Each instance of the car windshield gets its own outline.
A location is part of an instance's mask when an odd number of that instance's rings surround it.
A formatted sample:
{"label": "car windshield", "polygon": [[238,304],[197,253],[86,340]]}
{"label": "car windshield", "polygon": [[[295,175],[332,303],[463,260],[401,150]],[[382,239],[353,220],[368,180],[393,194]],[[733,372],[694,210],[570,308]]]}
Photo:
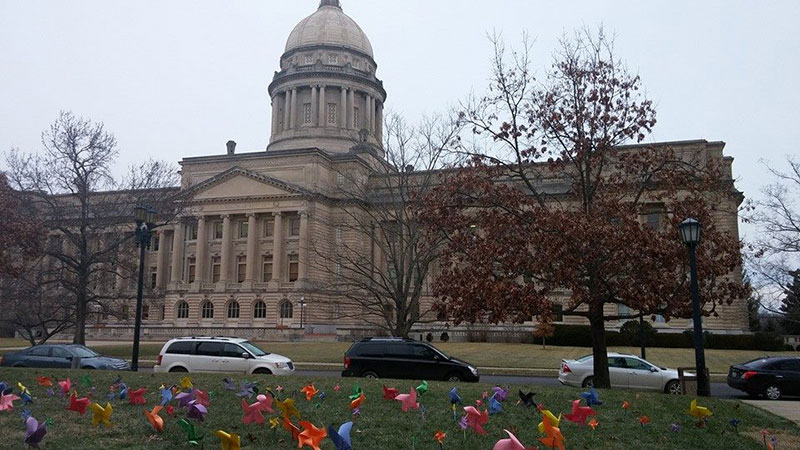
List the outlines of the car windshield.
{"label": "car windshield", "polygon": [[270,353],[266,352],[254,344],[248,341],[247,341],[240,343],[240,345],[257,357],[264,356],[269,354]]}
{"label": "car windshield", "polygon": [[71,347],[72,352],[77,356],[83,358],[88,358],[100,356],[101,355],[86,347],[80,346]]}
{"label": "car windshield", "polygon": [[432,345],[429,345],[431,349],[433,349],[438,355],[447,360],[453,359],[451,357],[447,355],[437,348]]}
{"label": "car windshield", "polygon": [[752,360],[747,362],[741,365],[753,368],[762,368],[769,364],[770,363],[774,361],[768,358],[757,358],[759,359]]}

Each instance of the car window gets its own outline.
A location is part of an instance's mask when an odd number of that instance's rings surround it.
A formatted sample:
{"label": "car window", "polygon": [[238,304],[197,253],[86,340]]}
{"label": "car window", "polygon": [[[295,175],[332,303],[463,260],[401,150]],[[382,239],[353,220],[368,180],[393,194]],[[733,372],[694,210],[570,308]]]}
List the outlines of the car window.
{"label": "car window", "polygon": [[51,347],[47,346],[39,346],[32,348],[29,353],[30,356],[34,356],[45,357],[49,356],[50,354]]}
{"label": "car window", "polygon": [[223,348],[222,352],[222,356],[227,357],[242,358],[242,353],[245,353],[245,350],[240,346],[236,344],[226,343]]}
{"label": "car window", "polygon": [[219,342],[200,342],[197,347],[196,354],[206,356],[219,356],[223,349],[223,343]]}
{"label": "car window", "polygon": [[364,343],[358,346],[356,350],[356,355],[364,357],[383,357],[385,353],[386,344],[381,343],[377,343],[367,342],[369,343]]}
{"label": "car window", "polygon": [[385,353],[387,357],[403,358],[410,358],[414,357],[414,350],[410,345],[401,343],[391,343],[386,345]]}
{"label": "car window", "polygon": [[625,358],[626,363],[628,368],[636,370],[640,370],[649,371],[652,366],[647,363],[636,358]]}
{"label": "car window", "polygon": [[800,360],[796,359],[788,359],[779,361],[773,364],[771,368],[775,370],[779,370],[795,372],[800,372]]}
{"label": "car window", "polygon": [[195,346],[196,342],[186,341],[179,341],[171,344],[168,348],[166,352],[168,354],[182,354],[187,355],[192,354]]}
{"label": "car window", "polygon": [[83,358],[87,358],[96,357],[100,355],[89,348],[82,346],[71,346],[72,352],[79,357]]}
{"label": "car window", "polygon": [[435,355],[438,354],[434,350],[427,346],[418,344],[413,345],[414,356],[416,359],[427,360],[433,360]]}
{"label": "car window", "polygon": [[609,368],[627,368],[627,365],[624,357],[609,357],[608,360],[608,364]]}
{"label": "car window", "polygon": [[65,348],[54,347],[52,353],[52,357],[57,358],[68,358],[74,355]]}

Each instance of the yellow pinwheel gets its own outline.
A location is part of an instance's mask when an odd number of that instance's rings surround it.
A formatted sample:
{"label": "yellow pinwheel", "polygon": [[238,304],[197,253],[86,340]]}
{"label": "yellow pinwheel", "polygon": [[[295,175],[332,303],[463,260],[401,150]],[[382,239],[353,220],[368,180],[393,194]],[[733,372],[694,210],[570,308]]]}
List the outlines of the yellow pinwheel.
{"label": "yellow pinwheel", "polygon": [[108,402],[104,408],[97,403],[89,405],[93,412],[92,426],[97,426],[102,422],[107,428],[112,426],[110,419],[113,412],[113,406]]}
{"label": "yellow pinwheel", "polygon": [[697,421],[703,420],[713,415],[713,414],[707,407],[699,406],[697,404],[697,399],[691,401],[690,407],[689,414],[699,420]]}
{"label": "yellow pinwheel", "polygon": [[[550,411],[546,409],[542,409],[541,412],[544,418],[547,418],[552,426],[558,428],[560,423],[561,418],[561,414],[557,417]],[[538,424],[538,428],[540,433],[545,433],[545,429],[544,420]]]}
{"label": "yellow pinwheel", "polygon": [[193,384],[191,378],[187,376],[185,377],[184,377],[180,380],[180,384],[181,388],[185,389],[189,389],[193,388]]}
{"label": "yellow pinwheel", "polygon": [[221,450],[240,450],[240,436],[236,434],[226,432],[222,430],[217,430],[216,435],[221,439]]}

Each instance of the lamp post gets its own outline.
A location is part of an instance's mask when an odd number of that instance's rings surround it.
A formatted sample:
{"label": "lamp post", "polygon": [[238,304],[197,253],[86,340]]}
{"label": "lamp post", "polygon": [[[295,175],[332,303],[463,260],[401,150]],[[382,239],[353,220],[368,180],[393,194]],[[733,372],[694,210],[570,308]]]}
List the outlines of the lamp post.
{"label": "lamp post", "polygon": [[695,352],[697,376],[697,396],[710,396],[710,391],[706,371],[703,343],[702,320],[699,297],[697,265],[696,258],[696,248],[700,241],[702,229],[701,223],[692,218],[688,218],[679,225],[682,238],[689,251],[691,293],[692,297],[693,320]]}
{"label": "lamp post", "polygon": [[299,301],[300,311],[300,328],[304,330],[304,309],[307,303],[305,301],[304,296],[301,296],[300,303]]}
{"label": "lamp post", "polygon": [[134,215],[136,226],[135,238],[137,247],[139,248],[139,266],[137,286],[137,298],[134,331],[131,370],[135,372],[138,371],[139,347],[140,334],[142,315],[142,304],[144,277],[144,270],[145,252],[150,246],[152,233],[157,219],[157,214],[154,210],[141,206],[134,207]]}
{"label": "lamp post", "polygon": [[646,337],[645,338],[644,319],[644,313],[641,313],[639,319],[640,331],[639,329],[640,336],[641,358],[646,360],[646,345],[645,341]]}

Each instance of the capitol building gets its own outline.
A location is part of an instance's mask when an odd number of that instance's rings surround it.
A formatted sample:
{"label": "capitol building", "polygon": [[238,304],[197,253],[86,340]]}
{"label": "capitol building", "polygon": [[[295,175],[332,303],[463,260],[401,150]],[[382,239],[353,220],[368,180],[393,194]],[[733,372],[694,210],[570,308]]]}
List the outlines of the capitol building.
{"label": "capitol building", "polygon": [[[179,335],[236,335],[264,340],[297,338],[301,335],[320,337],[353,336],[378,332],[358,319],[351,307],[322,288],[331,272],[319,270],[314,253],[352,238],[335,225],[343,219],[343,186],[351,179],[345,173],[368,182],[383,162],[384,115],[387,93],[377,75],[378,65],[370,40],[337,0],[322,0],[317,10],[299,22],[290,33],[276,73],[267,88],[271,101],[269,143],[257,152],[240,152],[233,140],[216,155],[181,159],[181,193],[186,200],[179,219],[157,229],[145,263],[145,298],[143,336],[150,339]],[[706,317],[704,327],[714,332],[740,332],[748,330],[746,308],[744,300],[717,307],[718,317]],[[133,319],[106,318],[88,323],[87,338],[131,336]],[[722,162],[730,177],[732,158],[723,156],[724,143],[697,140],[669,144],[682,151],[701,152]],[[685,330],[688,322],[678,319],[655,326]],[[444,322],[421,325],[420,332],[445,330]],[[726,217],[722,226],[737,233],[737,217]],[[374,243],[362,242],[365,254],[374,254]],[[568,323],[581,323],[582,318],[564,317]]]}

